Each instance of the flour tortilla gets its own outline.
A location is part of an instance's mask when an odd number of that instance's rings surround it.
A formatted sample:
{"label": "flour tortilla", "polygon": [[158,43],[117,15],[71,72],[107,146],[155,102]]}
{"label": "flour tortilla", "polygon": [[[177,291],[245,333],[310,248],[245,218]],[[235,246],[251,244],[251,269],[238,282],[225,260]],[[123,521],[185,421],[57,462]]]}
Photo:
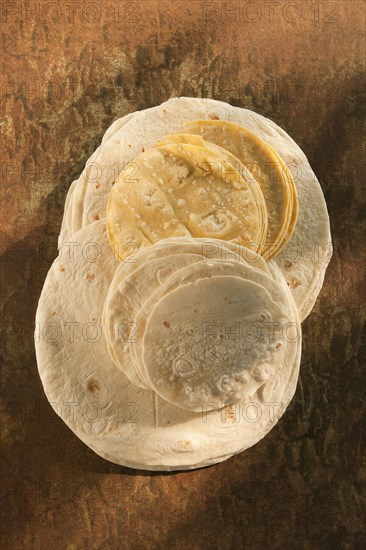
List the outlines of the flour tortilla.
{"label": "flour tortilla", "polygon": [[217,239],[178,237],[172,237],[157,242],[154,246],[147,248],[138,250],[126,260],[119,265],[108,291],[109,296],[123,282],[124,278],[146,262],[157,257],[162,257],[168,254],[173,254],[183,252],[187,252],[200,255],[202,261],[213,259],[219,259],[223,261],[242,261],[263,272],[270,275],[269,265],[261,256],[250,250],[231,242]]}
{"label": "flour tortilla", "polygon": [[[135,468],[151,470],[179,470],[197,468],[217,463],[253,445],[266,435],[283,414],[295,391],[300,362],[301,338],[287,342],[283,360],[277,374],[271,381],[270,392],[266,391],[267,383],[248,402],[238,403],[238,422],[233,419],[232,410],[205,410],[200,413],[185,411],[164,401],[148,390],[143,390],[130,383],[128,379],[113,363],[108,352],[103,332],[96,330],[100,325],[105,297],[116,268],[115,258],[107,239],[105,224],[99,221],[75,234],[73,240],[76,244],[71,262],[65,255],[65,247],[49,271],[40,299],[36,317],[37,327],[35,339],[38,368],[46,394],[55,411],[85,444],[101,456],[115,463]],[[299,323],[297,311],[290,293],[286,290],[287,308],[294,322]],[[99,250],[94,262],[90,261],[90,249]],[[72,332],[64,327],[74,327]]]}
{"label": "flour tortilla", "polygon": [[119,280],[121,276],[117,269],[106,299],[103,314],[103,326],[106,337],[108,349],[117,367],[121,369],[132,382],[143,388],[147,387],[144,377],[139,374],[129,354],[129,342],[136,340],[135,332],[137,328],[136,321],[137,314],[145,302],[158,287],[174,272],[193,263],[201,261],[202,257],[198,254],[192,254],[182,253],[170,255],[164,255],[155,259],[150,259],[128,275]]}
{"label": "flour tortilla", "polygon": [[[162,240],[152,247],[140,250],[118,266],[108,290],[103,313],[103,325],[106,336],[109,351],[116,365],[123,370],[130,380],[142,387],[146,387],[146,384],[137,373],[132,362],[124,356],[125,351],[123,340],[121,344],[121,348],[117,349],[119,342],[115,340],[113,327],[116,321],[113,317],[113,299],[118,302],[123,300],[123,283],[134,271],[146,266],[150,261],[179,253],[190,253],[194,261],[218,259],[225,261],[241,261],[254,267],[254,271],[260,271],[270,274],[269,268],[263,258],[252,251],[229,242],[210,239],[194,239],[179,237]],[[135,326],[131,320],[130,328],[134,332]],[[165,272],[159,272],[160,279]],[[120,318],[118,328],[123,323]],[[146,292],[150,293],[150,289],[145,287]]]}
{"label": "flour tortilla", "polygon": [[188,410],[201,411],[203,402],[222,402],[226,405],[235,403],[250,396],[274,375],[282,359],[281,353],[284,342],[281,327],[285,325],[285,311],[278,306],[264,287],[241,277],[229,276],[216,276],[209,278],[201,278],[169,292],[156,304],[148,320],[143,340],[143,362],[148,379],[156,393],[173,404]]}
{"label": "flour tortilla", "polygon": [[[136,340],[138,327],[136,321],[137,313],[155,290],[171,275],[172,266],[179,268],[201,261],[207,262],[214,259],[224,262],[241,262],[247,267],[239,266],[239,273],[255,281],[265,282],[271,289],[271,293],[280,301],[268,278],[263,279],[263,274],[272,275],[267,264],[262,257],[249,250],[227,241],[221,241],[210,239],[194,239],[182,237],[165,239],[148,248],[141,249],[128,260],[120,264],[116,270],[112,281],[109,287],[103,310],[103,326],[109,352],[117,367],[121,369],[132,382],[145,389],[149,384],[145,378],[144,372],[140,373],[137,364],[138,359],[134,360],[129,351],[129,339]],[[161,264],[156,264],[156,260],[164,260]],[[249,272],[248,266],[253,267]]]}
{"label": "flour tortilla", "polygon": [[144,150],[150,147],[170,133],[180,131],[184,123],[202,118],[227,120],[246,127],[268,143],[281,157],[292,175],[296,186],[299,205],[298,220],[293,234],[288,244],[275,258],[290,288],[302,320],[309,314],[321,289],[326,269],[332,253],[329,219],[325,202],[320,186],[303,152],[287,133],[270,120],[247,109],[238,108],[217,100],[181,97],[172,99],[156,107],[134,113],[120,129],[116,120],[116,131],[107,130],[108,137],[93,158],[100,168],[99,186],[96,190],[96,179],[90,181],[86,178],[80,178],[73,187],[72,200],[68,202],[68,210],[72,207],[72,223],[68,222],[71,217],[65,213],[60,240],[60,245],[76,231],[94,222],[96,217],[104,218],[109,194],[116,177],[116,170],[122,168]]}
{"label": "flour tortilla", "polygon": [[273,289],[273,280],[263,277],[263,274],[242,262],[221,261],[213,259],[209,261],[205,260],[192,264],[180,269],[167,278],[155,291],[151,293],[138,312],[135,321],[135,328],[134,339],[129,341],[129,348],[132,360],[136,368],[146,385],[150,385],[149,377],[144,366],[143,355],[143,341],[148,321],[156,305],[164,298],[166,294],[177,289],[182,286],[197,281],[202,278],[210,278],[216,276],[240,276],[251,281],[259,282],[270,288],[272,293],[276,295],[276,300],[280,306],[282,302],[281,295],[279,297],[277,289]]}
{"label": "flour tortilla", "polygon": [[[130,356],[130,341],[133,341],[132,349],[141,342],[142,336],[140,330],[145,325],[138,326],[137,317],[144,307],[146,303],[164,283],[178,271],[195,263],[216,260],[233,265],[240,263],[237,269],[238,274],[250,280],[262,283],[269,289],[274,300],[280,304],[282,296],[274,286],[272,280],[263,274],[270,274],[268,267],[261,257],[250,251],[224,241],[177,238],[163,240],[148,249],[141,249],[136,255],[133,263],[124,262],[119,265],[110,284],[104,306],[103,317],[103,327],[106,337],[108,350],[117,367],[121,369],[132,382],[144,388],[149,386],[144,369],[140,372],[139,364],[142,359],[136,355]],[[150,300],[150,304],[154,305],[154,301]]]}

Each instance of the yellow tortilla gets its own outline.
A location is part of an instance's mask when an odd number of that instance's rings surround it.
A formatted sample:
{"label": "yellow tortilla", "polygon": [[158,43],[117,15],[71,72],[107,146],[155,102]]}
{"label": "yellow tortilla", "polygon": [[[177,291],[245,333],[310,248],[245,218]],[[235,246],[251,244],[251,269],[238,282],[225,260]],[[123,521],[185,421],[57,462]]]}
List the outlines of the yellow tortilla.
{"label": "yellow tortilla", "polygon": [[276,255],[284,243],[293,219],[292,211],[293,207],[293,189],[289,183],[288,178],[284,177],[283,168],[278,156],[266,142],[245,128],[234,123],[222,120],[199,120],[185,123],[184,132],[200,135],[203,139],[221,146],[237,157],[253,174],[260,184],[266,202],[268,217],[268,226],[266,242],[262,254],[267,260]]}
{"label": "yellow tortilla", "polygon": [[276,250],[276,255],[287,244],[291,237],[294,231],[296,224],[298,216],[298,199],[296,186],[290,171],[287,167],[283,160],[279,155],[273,148],[268,145],[272,150],[278,161],[282,171],[283,176],[286,180],[291,196],[291,207],[289,207],[288,218],[288,228],[279,246]]}
{"label": "yellow tortilla", "polygon": [[107,226],[109,239],[116,254],[121,260],[128,258],[138,249],[152,244],[166,237],[186,236],[222,239],[238,243],[256,252],[261,250],[266,237],[265,227],[261,221],[261,211],[249,186],[228,161],[224,163],[221,155],[204,147],[182,143],[168,145],[150,149],[137,157],[122,171],[110,194],[107,209]]}
{"label": "yellow tortilla", "polygon": [[[240,161],[240,160],[227,150],[216,144],[204,140],[201,136],[194,134],[181,134],[177,133],[165,136],[163,140],[159,141],[155,146],[156,147],[172,144],[184,143],[204,147],[211,151],[215,152],[223,157],[222,163],[229,162],[234,168],[237,181],[240,181],[240,176],[244,179],[250,188],[260,210],[260,215],[259,224],[263,226],[265,235],[267,234],[268,222],[268,218],[266,205],[262,190],[258,182],[253,175]],[[265,242],[261,242],[257,252],[262,252]]]}

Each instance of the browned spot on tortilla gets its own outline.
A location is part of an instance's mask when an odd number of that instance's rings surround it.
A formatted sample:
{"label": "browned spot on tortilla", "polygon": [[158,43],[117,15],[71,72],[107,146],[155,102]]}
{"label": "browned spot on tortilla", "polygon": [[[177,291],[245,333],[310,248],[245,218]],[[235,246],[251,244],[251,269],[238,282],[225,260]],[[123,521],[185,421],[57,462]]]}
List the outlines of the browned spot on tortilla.
{"label": "browned spot on tortilla", "polygon": [[216,114],[213,113],[209,115],[209,118],[212,120],[220,120],[220,117]]}
{"label": "browned spot on tortilla", "polygon": [[302,284],[300,280],[295,277],[291,277],[287,282],[288,286],[292,289],[295,289]]}
{"label": "browned spot on tortilla", "polygon": [[93,273],[88,273],[86,277],[86,281],[89,283],[91,283],[95,278],[95,274]]}
{"label": "browned spot on tortilla", "polygon": [[170,326],[169,322],[165,321],[164,320],[163,325],[164,327],[169,328],[170,328]]}
{"label": "browned spot on tortilla", "polygon": [[64,266],[60,265],[59,270],[60,272],[64,272],[65,270]]}
{"label": "browned spot on tortilla", "polygon": [[184,449],[187,449],[191,447],[191,441],[187,440],[182,440],[178,442],[178,446]]}
{"label": "browned spot on tortilla", "polygon": [[96,189],[99,189],[101,185],[100,184],[98,181],[95,186]]}
{"label": "browned spot on tortilla", "polygon": [[94,394],[100,390],[100,383],[97,379],[93,379],[92,377],[92,379],[88,381],[87,387],[90,392]]}
{"label": "browned spot on tortilla", "polygon": [[95,213],[93,216],[94,221],[95,220],[99,220],[100,218],[99,213]]}
{"label": "browned spot on tortilla", "polygon": [[292,267],[293,263],[294,262],[288,261],[287,260],[284,264],[284,266],[286,269],[290,269]]}
{"label": "browned spot on tortilla", "polygon": [[276,345],[276,349],[279,349],[282,345],[283,344],[279,343]]}
{"label": "browned spot on tortilla", "polygon": [[145,152],[145,148],[143,146],[141,149],[141,152]]}
{"label": "browned spot on tortilla", "polygon": [[133,145],[129,144],[128,143],[128,147],[131,147]]}
{"label": "browned spot on tortilla", "polygon": [[228,419],[231,423],[235,423],[236,421],[236,406],[235,404],[225,405],[223,415],[225,419],[225,423]]}

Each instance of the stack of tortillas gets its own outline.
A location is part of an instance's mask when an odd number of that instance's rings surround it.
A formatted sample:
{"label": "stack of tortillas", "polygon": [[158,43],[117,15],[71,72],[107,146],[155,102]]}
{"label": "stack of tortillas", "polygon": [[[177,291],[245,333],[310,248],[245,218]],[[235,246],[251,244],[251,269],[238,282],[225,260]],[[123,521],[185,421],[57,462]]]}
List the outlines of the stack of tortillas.
{"label": "stack of tortillas", "polygon": [[273,122],[253,112],[213,100],[176,98],[153,108],[132,113],[112,124],[78,180],[73,183],[68,193],[59,241],[59,253],[47,276],[39,303],[36,321],[36,351],[40,375],[50,404],[77,436],[102,457],[119,464],[148,470],[175,470],[196,468],[217,463],[255,444],[268,433],[282,415],[296,390],[301,354],[301,321],[308,315],[320,291],[331,252],[329,221],[323,194],[304,154],[290,137]]}

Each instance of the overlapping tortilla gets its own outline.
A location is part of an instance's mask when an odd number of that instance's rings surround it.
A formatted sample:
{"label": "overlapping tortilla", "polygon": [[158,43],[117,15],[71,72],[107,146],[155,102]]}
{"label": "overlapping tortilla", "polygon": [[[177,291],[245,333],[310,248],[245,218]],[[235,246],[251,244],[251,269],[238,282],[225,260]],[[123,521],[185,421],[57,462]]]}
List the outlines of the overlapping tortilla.
{"label": "overlapping tortilla", "polygon": [[[232,244],[225,241],[218,242],[211,239],[188,239],[180,237],[175,239],[166,239],[149,248],[141,250],[131,259],[120,264],[110,285],[104,305],[103,320],[103,326],[110,354],[116,364],[132,382],[144,388],[148,386],[144,372],[140,372],[139,365],[134,361],[130,351],[130,343],[138,343],[137,335],[138,327],[136,320],[137,315],[151,295],[175,272],[196,262],[218,260],[222,262],[242,262],[255,267],[254,272],[260,270],[267,273],[267,267],[261,258],[247,249]],[[240,252],[245,254],[245,258],[240,257]]]}
{"label": "overlapping tortilla", "polygon": [[[62,247],[60,256],[51,268],[46,280],[37,311],[36,353],[39,370],[46,394],[55,411],[76,434],[83,441],[98,454],[113,462],[135,468],[154,470],[178,470],[196,468],[219,462],[253,445],[268,433],[284,412],[295,390],[300,360],[301,337],[288,339],[281,363],[274,376],[248,399],[227,408],[204,406],[201,412],[188,411],[170,404],[150,390],[144,390],[133,384],[114,364],[109,355],[104,334],[100,324],[105,297],[116,268],[115,258],[107,237],[105,223],[99,222],[79,231],[73,238],[79,244],[73,248],[72,259],[68,255],[69,247]],[[282,289],[290,319],[298,326],[299,320],[295,304],[287,287],[283,285]],[[99,244],[97,261],[91,262],[91,254],[85,252]]]}
{"label": "overlapping tortilla", "polygon": [[[251,171],[260,184],[265,200],[268,216],[268,226],[266,243],[262,254],[267,260],[275,256],[283,247],[286,243],[286,239],[291,236],[297,217],[297,212],[293,212],[293,206],[295,189],[291,181],[290,173],[285,171],[283,161],[265,141],[245,127],[223,120],[197,120],[185,124],[184,131],[202,136],[206,141],[215,143],[233,154],[245,166]],[[292,231],[290,231],[290,222],[292,222]]]}
{"label": "overlapping tortilla", "polygon": [[322,286],[326,269],[331,257],[332,249],[328,213],[320,186],[304,154],[288,134],[272,121],[250,110],[232,106],[217,100],[181,97],[172,99],[156,107],[136,112],[124,123],[119,127],[119,121],[115,122],[107,132],[101,146],[88,162],[81,178],[72,185],[60,235],[59,244],[71,239],[74,232],[98,219],[104,219],[110,191],[121,170],[138,155],[172,132],[181,131],[185,123],[199,119],[212,120],[227,120],[246,128],[266,142],[281,158],[289,171],[296,187],[298,202],[298,217],[294,231],[289,241],[275,258],[290,288],[298,308],[302,320],[308,315],[316,300]]}
{"label": "overlapping tortilla", "polygon": [[[38,306],[35,339],[38,366],[45,392],[55,410],[82,441],[106,459],[131,467],[155,470],[168,470],[196,468],[219,462],[255,444],[270,430],[283,413],[295,391],[301,354],[301,320],[308,314],[320,290],[331,251],[329,221],[322,191],[302,151],[282,129],[258,114],[217,101],[177,97],[157,107],[125,116],[110,127],[79,180],[70,186],[59,241],[60,253],[49,271]],[[242,332],[243,325],[254,330]]]}
{"label": "overlapping tortilla", "polygon": [[164,238],[174,236],[213,237],[233,241],[259,252],[266,237],[266,228],[263,224],[262,213],[260,206],[254,197],[250,186],[234,169],[228,162],[223,163],[221,155],[204,147],[183,143],[166,145],[151,149],[140,155],[121,173],[110,194],[107,211],[107,226],[111,244],[120,260],[128,257],[131,244],[138,248],[150,245]]}
{"label": "overlapping tortilla", "polygon": [[143,364],[152,388],[162,397],[173,404],[189,410],[201,411],[203,402],[231,404],[252,396],[255,391],[273,376],[280,363],[283,340],[282,328],[286,314],[271,298],[265,287],[241,277],[226,275],[199,278],[192,282],[188,282],[165,294],[155,306],[147,322],[143,342]]}
{"label": "overlapping tortilla", "polygon": [[[267,238],[268,221],[268,217],[266,205],[262,190],[258,182],[253,175],[240,161],[240,160],[227,150],[216,144],[206,141],[200,136],[196,134],[185,134],[178,133],[174,134],[170,134],[156,144],[155,147],[159,147],[170,144],[174,144],[185,143],[201,147],[205,147],[210,150],[216,152],[222,159],[218,168],[225,169],[225,162],[233,167],[235,171],[235,180],[240,183],[240,175],[250,188],[259,209],[259,223],[263,228],[263,233]],[[262,252],[264,241],[258,251]]]}

